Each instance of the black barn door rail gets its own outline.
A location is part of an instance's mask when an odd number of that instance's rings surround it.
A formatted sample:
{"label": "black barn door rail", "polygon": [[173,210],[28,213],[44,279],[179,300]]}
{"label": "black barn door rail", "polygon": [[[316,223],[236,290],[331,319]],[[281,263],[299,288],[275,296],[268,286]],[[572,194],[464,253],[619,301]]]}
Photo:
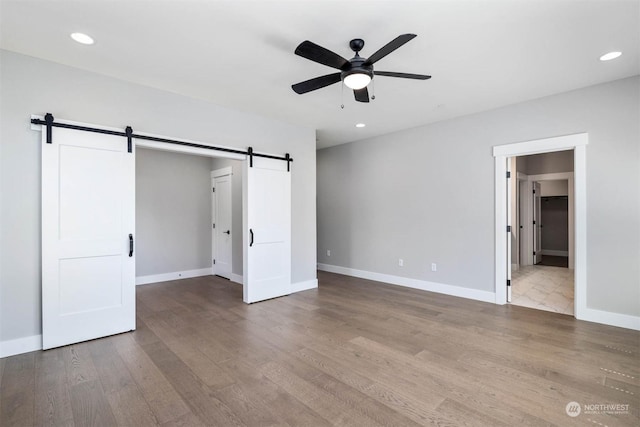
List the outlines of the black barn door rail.
{"label": "black barn door rail", "polygon": [[246,151],[222,147],[218,147],[164,138],[135,134],[130,126],[126,127],[125,131],[116,131],[90,127],[70,124],[65,123],[55,122],[52,113],[47,113],[44,120],[37,118],[30,119],[32,124],[46,125],[46,140],[48,144],[52,143],[52,127],[57,127],[89,132],[121,136],[127,138],[128,152],[132,153],[132,138],[157,142],[168,143],[185,146],[238,154],[249,156],[249,166],[253,168],[253,157],[258,157],[286,161],[287,163],[287,171],[290,171],[290,162],[294,161],[287,152],[284,157],[254,152],[252,147],[248,147]]}

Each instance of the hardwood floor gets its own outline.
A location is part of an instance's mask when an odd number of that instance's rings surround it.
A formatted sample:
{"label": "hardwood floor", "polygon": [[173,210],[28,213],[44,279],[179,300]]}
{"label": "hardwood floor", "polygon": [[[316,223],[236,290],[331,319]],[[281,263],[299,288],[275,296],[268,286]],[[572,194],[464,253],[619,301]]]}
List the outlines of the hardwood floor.
{"label": "hardwood floor", "polygon": [[[557,425],[640,425],[640,332],[578,321],[569,316],[509,305],[500,306],[319,272],[320,288],[252,305],[242,304],[242,286],[212,276],[137,287],[138,316],[137,331],[70,346],[0,359],[0,426],[112,426],[199,426],[203,425],[240,426],[314,426],[337,425],[359,426],[464,425],[476,426]],[[567,416],[567,403],[578,402],[582,412],[576,417]],[[606,413],[600,404],[618,404],[617,413]]]}

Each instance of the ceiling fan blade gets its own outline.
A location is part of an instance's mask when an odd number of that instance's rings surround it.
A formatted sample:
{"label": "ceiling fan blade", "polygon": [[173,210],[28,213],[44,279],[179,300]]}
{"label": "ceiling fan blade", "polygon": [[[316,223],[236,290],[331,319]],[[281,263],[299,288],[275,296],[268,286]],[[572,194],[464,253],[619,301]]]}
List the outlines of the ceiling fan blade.
{"label": "ceiling fan blade", "polygon": [[431,76],[427,75],[416,74],[406,73],[391,72],[379,71],[374,71],[374,75],[379,76],[397,77],[402,78],[415,79],[422,80],[426,80],[431,78]]}
{"label": "ceiling fan blade", "polygon": [[318,89],[322,88],[341,81],[341,73],[333,73],[331,74],[322,76],[311,79],[292,85],[292,89],[298,94],[302,94]]}
{"label": "ceiling fan blade", "polygon": [[354,90],[354,94],[355,98],[356,101],[368,103],[369,101],[369,96],[368,92],[367,87],[358,90]]}
{"label": "ceiling fan blade", "polygon": [[418,35],[412,34],[404,34],[399,36],[377,51],[373,54],[365,61],[364,65],[370,65],[378,61],[394,51],[417,36]]}
{"label": "ceiling fan blade", "polygon": [[315,62],[337,69],[342,69],[349,66],[349,61],[337,54],[312,42],[307,40],[299,44],[295,50],[295,54]]}

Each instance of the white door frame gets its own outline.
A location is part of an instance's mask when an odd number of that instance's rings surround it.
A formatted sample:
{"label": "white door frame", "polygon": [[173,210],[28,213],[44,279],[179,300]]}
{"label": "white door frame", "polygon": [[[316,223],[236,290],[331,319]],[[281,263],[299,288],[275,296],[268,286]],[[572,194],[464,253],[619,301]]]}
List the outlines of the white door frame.
{"label": "white door frame", "polygon": [[506,164],[507,177],[506,184],[506,219],[508,230],[506,240],[506,255],[507,259],[506,264],[507,273],[506,274],[507,292],[506,301],[511,303],[512,297],[512,289],[511,285],[512,273],[512,236],[513,236],[515,224],[512,224],[513,218],[512,200],[514,195],[512,189],[512,184],[516,179],[512,175],[512,166],[515,165],[515,158],[508,158]]}
{"label": "white door frame", "polygon": [[575,265],[574,256],[574,234],[575,236],[574,223],[574,173],[572,172],[566,172],[562,173],[554,173],[533,175],[529,175],[527,178],[529,188],[531,188],[533,182],[565,180],[568,182],[568,259],[568,268],[574,269]]}
{"label": "white door frame", "polygon": [[574,150],[574,244],[575,288],[574,311],[576,319],[585,319],[587,307],[586,294],[587,287],[586,264],[586,146],[588,142],[588,133],[576,134],[509,144],[492,147],[495,160],[495,285],[496,304],[506,304],[507,248],[506,232],[507,220],[506,205],[507,201],[506,186],[504,185],[507,168],[507,159],[511,157],[567,150]]}
{"label": "white door frame", "polygon": [[[227,176],[229,177],[229,181],[230,189],[232,189],[232,180],[233,178],[232,167],[226,167],[212,171],[211,172],[211,180],[212,186],[216,178]],[[216,266],[213,261],[218,258],[217,247],[217,229],[212,226],[211,232],[212,232],[212,274],[216,275]],[[216,217],[217,199],[217,193],[212,191],[212,205],[211,220],[212,224],[216,224],[218,222]],[[233,249],[232,247],[231,257],[232,265],[229,280],[233,275]],[[232,231],[233,216],[232,214],[229,215],[230,221],[229,226]],[[232,203],[228,208],[232,211]]]}

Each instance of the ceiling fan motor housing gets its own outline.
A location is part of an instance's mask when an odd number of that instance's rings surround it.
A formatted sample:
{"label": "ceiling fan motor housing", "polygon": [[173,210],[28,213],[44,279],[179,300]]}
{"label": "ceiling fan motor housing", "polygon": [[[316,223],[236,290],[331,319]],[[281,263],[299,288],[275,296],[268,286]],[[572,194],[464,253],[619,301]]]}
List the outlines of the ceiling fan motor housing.
{"label": "ceiling fan motor housing", "polygon": [[369,64],[365,65],[366,58],[361,58],[357,53],[346,65],[341,73],[342,81],[349,75],[354,74],[366,74],[372,79],[374,75],[373,70],[373,65]]}

